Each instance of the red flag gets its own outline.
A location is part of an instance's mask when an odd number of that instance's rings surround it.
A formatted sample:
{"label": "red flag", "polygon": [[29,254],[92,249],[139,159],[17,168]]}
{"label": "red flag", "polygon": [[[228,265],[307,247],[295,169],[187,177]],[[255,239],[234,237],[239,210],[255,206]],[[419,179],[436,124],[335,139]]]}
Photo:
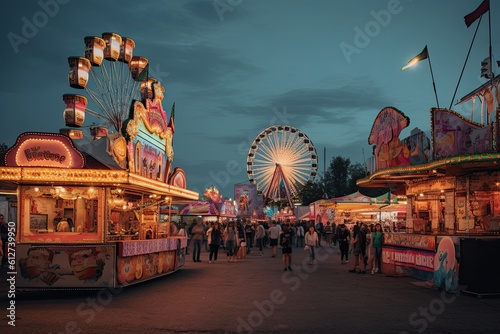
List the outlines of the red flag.
{"label": "red flag", "polygon": [[490,7],[490,3],[489,0],[484,0],[479,6],[477,9],[470,13],[465,16],[464,15],[464,20],[467,27],[468,27],[474,22],[478,19],[484,14],[489,11]]}

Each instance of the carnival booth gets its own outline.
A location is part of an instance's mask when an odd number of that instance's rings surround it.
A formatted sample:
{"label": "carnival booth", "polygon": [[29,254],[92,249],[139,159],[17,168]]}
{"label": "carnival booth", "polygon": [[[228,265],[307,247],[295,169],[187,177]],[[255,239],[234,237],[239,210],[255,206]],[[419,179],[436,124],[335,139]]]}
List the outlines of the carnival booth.
{"label": "carnival booth", "polygon": [[[468,249],[460,250],[461,240],[471,238],[497,238],[499,231],[498,223],[500,219],[500,174],[498,166],[500,162],[499,137],[499,119],[500,109],[496,109],[493,120],[490,124],[484,125],[471,121],[451,110],[435,108],[430,109],[432,141],[421,131],[415,128],[409,137],[400,140],[398,137],[402,129],[408,126],[410,119],[400,111],[392,107],[387,107],[381,110],[374,123],[369,138],[369,143],[375,146],[374,155],[367,164],[371,167],[368,178],[358,180],[357,185],[361,187],[390,188],[395,194],[407,197],[406,226],[408,234],[400,235],[388,233],[384,238],[382,270],[388,273],[403,273],[418,278],[433,280],[437,285],[452,289],[458,287],[458,262],[455,255],[467,258]],[[488,257],[492,253],[480,255]]]}
{"label": "carnival booth", "polygon": [[183,169],[172,167],[173,156],[174,112],[168,117],[162,106],[164,88],[156,79],[138,75],[145,64],[130,56],[134,41],[106,32],[103,37],[85,38],[87,49],[84,58],[70,58],[70,86],[80,89],[89,84],[88,73],[95,66],[105,66],[102,55],[106,61],[116,56],[117,64],[130,69],[130,87],[141,88],[141,100],[122,98],[124,110],[108,110],[110,116],[103,126],[95,126],[90,129],[90,139],[78,127],[83,123],[85,114],[91,112],[86,109],[87,99],[74,95],[65,95],[63,99],[66,104],[63,117],[70,128],[61,129],[60,133],[29,132],[21,134],[5,155],[5,166],[0,167],[0,187],[17,195],[16,288],[21,289],[87,289],[125,286],[169,274],[181,268],[184,262],[183,249],[187,244],[187,238],[171,234],[169,226],[170,210],[177,203],[198,199],[198,193],[186,189],[186,178]]}

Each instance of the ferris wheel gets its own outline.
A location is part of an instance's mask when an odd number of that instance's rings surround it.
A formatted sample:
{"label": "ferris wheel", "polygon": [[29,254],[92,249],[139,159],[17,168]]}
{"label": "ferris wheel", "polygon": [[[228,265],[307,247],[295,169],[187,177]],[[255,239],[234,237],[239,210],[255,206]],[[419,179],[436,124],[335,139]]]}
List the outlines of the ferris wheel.
{"label": "ferris wheel", "polygon": [[[85,114],[89,114],[104,122],[103,126],[91,127],[91,132],[94,137],[106,137],[108,128],[120,133],[123,122],[128,118],[132,101],[151,94],[151,86],[155,79],[148,77],[148,59],[140,56],[133,56],[133,51],[135,47],[135,43],[131,38],[123,37],[115,33],[107,32],[100,37],[94,36],[88,36],[84,38],[85,47],[84,56],[76,56],[68,57],[69,68],[70,68],[68,77],[70,86],[87,94],[64,94],[63,99],[66,105],[64,112],[64,117],[67,127],[81,127],[85,119]],[[89,109],[88,96],[94,103],[95,109]]]}
{"label": "ferris wheel", "polygon": [[247,158],[247,172],[250,182],[257,185],[257,190],[262,192],[266,200],[279,201],[286,199],[291,207],[293,207],[292,200],[297,194],[301,186],[305,184],[309,181],[313,181],[317,174],[318,160],[316,150],[312,142],[305,133],[294,127],[286,125],[273,125],[263,130],[255,139],[251,145]]}

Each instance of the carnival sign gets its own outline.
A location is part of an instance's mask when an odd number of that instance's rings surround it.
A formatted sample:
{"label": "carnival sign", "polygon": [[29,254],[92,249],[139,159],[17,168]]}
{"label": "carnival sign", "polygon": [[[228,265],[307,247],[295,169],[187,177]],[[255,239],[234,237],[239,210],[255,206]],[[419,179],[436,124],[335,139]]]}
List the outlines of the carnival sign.
{"label": "carnival sign", "polygon": [[30,133],[22,133],[18,138],[15,145],[8,150],[5,157],[5,165],[11,167],[47,167],[70,168],[83,168],[84,164],[84,156],[74,147],[70,138],[64,135],[55,133]]}

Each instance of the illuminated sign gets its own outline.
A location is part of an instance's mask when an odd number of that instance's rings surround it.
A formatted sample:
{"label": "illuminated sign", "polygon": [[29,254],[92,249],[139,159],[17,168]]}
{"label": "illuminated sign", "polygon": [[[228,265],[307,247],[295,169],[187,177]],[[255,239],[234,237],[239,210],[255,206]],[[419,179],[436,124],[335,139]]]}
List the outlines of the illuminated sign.
{"label": "illuminated sign", "polygon": [[64,135],[53,133],[23,133],[18,138],[15,145],[9,149],[5,157],[6,166],[13,167],[48,167],[71,168],[84,168],[84,156],[74,147],[70,138]]}

